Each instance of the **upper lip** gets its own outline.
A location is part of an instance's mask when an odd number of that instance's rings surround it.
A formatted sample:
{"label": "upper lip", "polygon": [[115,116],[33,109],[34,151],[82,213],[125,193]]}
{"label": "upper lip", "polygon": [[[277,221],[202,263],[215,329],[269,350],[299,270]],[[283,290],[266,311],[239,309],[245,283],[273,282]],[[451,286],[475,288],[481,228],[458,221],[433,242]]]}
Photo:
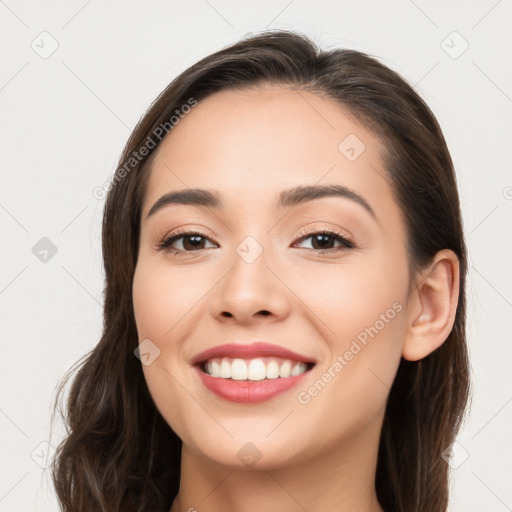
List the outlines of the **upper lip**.
{"label": "upper lip", "polygon": [[254,342],[250,344],[231,343],[219,345],[208,349],[194,356],[191,362],[193,364],[201,363],[210,359],[223,357],[249,359],[260,357],[275,357],[308,363],[315,363],[316,361],[306,356],[304,356],[283,347],[277,345],[264,342]]}

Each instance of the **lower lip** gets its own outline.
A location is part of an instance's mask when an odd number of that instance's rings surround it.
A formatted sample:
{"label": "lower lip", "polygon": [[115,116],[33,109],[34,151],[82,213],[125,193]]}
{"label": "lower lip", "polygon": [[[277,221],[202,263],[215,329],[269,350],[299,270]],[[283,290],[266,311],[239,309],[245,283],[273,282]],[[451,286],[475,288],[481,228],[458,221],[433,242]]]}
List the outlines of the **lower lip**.
{"label": "lower lip", "polygon": [[266,379],[259,381],[238,381],[230,379],[220,378],[213,377],[205,373],[200,368],[195,367],[204,385],[211,391],[222,398],[235,402],[242,403],[252,403],[263,402],[289,390],[298,384],[305,376],[308,372],[295,376],[286,378]]}

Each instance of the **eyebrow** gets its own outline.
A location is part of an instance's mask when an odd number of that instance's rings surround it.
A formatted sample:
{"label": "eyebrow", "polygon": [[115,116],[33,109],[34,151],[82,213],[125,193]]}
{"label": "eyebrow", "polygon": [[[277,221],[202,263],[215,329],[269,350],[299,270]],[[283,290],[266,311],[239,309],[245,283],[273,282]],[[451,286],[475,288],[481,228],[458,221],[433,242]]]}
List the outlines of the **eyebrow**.
{"label": "eyebrow", "polygon": [[[326,197],[342,197],[353,201],[365,208],[375,219],[375,213],[367,201],[354,191],[344,186],[336,184],[324,185],[300,186],[292,189],[282,191],[279,196],[278,202],[278,206],[283,208],[288,207],[292,207],[309,201]],[[209,208],[220,209],[223,205],[219,192],[212,190],[195,188],[170,192],[160,197],[153,205],[147,214],[146,219],[153,215],[158,211],[167,206],[173,204],[179,204],[199,206],[205,206]]]}

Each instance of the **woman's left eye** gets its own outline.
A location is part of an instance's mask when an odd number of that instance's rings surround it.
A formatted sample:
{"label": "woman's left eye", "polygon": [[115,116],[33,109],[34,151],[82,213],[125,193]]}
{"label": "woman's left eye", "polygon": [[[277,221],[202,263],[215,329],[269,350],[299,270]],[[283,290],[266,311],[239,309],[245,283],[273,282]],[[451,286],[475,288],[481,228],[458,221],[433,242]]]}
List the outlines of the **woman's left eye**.
{"label": "woman's left eye", "polygon": [[322,252],[335,252],[341,248],[348,249],[354,248],[355,244],[340,234],[326,231],[326,232],[311,233],[300,238],[298,242],[303,243],[306,241],[311,240],[309,243],[310,247],[305,247],[305,248]]}

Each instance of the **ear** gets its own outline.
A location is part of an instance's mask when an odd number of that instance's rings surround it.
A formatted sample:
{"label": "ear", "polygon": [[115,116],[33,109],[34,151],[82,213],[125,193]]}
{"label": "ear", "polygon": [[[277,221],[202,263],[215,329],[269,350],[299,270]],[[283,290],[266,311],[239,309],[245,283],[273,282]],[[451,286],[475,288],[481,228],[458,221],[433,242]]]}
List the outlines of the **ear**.
{"label": "ear", "polygon": [[459,295],[459,259],[452,250],[443,250],[438,252],[427,268],[420,273],[417,280],[417,287],[411,292],[410,303],[407,321],[407,331],[402,353],[404,360],[417,361],[427,356],[444,343],[451,331],[454,323]]}

